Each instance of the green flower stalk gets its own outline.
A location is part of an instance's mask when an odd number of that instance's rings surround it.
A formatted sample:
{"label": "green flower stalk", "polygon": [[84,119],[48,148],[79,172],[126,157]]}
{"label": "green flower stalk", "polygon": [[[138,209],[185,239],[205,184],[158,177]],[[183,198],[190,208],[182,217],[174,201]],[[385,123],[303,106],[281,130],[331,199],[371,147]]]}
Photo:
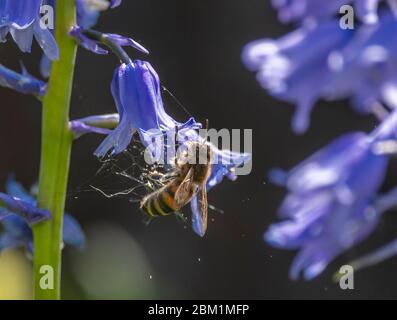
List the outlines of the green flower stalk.
{"label": "green flower stalk", "polygon": [[[76,12],[75,1],[71,0],[57,1],[56,10],[56,18],[55,37],[59,47],[60,59],[53,64],[47,91],[43,101],[41,160],[40,167],[38,202],[39,208],[48,209],[52,214],[52,220],[40,223],[33,228],[34,238],[34,289],[35,299],[60,299],[62,230],[63,216],[65,202],[73,136],[69,128],[69,115],[73,78],[77,45],[75,41],[69,36],[69,32],[76,21]],[[43,276],[52,278],[43,287]]]}

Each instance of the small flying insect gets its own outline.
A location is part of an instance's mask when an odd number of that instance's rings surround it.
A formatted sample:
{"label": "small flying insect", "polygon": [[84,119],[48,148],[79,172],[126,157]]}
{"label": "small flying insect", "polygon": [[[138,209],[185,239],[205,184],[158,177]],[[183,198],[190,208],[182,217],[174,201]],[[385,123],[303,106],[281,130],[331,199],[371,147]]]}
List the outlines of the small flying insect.
{"label": "small flying insect", "polygon": [[180,153],[175,159],[174,169],[170,174],[170,179],[164,186],[143,198],[140,207],[151,217],[165,216],[173,213],[177,214],[186,205],[197,195],[198,203],[198,214],[194,213],[192,220],[194,231],[203,237],[207,229],[208,211],[208,204],[206,186],[207,181],[211,174],[211,167],[212,151],[205,138],[204,142],[194,141],[187,142],[184,152]]}

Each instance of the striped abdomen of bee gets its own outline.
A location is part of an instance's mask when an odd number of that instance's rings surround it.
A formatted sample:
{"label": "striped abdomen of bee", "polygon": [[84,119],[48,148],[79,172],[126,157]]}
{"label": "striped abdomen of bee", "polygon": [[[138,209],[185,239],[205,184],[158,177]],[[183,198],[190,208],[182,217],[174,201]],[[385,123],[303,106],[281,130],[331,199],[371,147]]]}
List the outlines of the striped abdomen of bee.
{"label": "striped abdomen of bee", "polygon": [[[140,208],[145,211],[148,215],[152,217],[169,215],[169,214],[178,212],[185,204],[177,204],[175,200],[175,194],[183,179],[177,178],[169,183],[158,190],[148,195],[142,200]],[[194,193],[194,190],[191,190],[191,195],[190,200]]]}

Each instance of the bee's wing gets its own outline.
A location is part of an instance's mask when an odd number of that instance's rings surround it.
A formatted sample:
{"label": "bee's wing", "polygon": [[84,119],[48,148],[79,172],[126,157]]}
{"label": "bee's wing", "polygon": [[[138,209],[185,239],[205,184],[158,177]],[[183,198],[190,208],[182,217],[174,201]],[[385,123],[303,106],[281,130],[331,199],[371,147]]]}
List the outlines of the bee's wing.
{"label": "bee's wing", "polygon": [[190,199],[192,195],[193,179],[193,168],[191,168],[186,176],[178,188],[175,193],[175,199],[176,203],[180,206],[184,206]]}
{"label": "bee's wing", "polygon": [[205,235],[207,229],[208,217],[208,204],[206,187],[206,183],[203,183],[198,192],[193,204],[194,205],[193,212],[192,222],[194,231],[202,237]]}

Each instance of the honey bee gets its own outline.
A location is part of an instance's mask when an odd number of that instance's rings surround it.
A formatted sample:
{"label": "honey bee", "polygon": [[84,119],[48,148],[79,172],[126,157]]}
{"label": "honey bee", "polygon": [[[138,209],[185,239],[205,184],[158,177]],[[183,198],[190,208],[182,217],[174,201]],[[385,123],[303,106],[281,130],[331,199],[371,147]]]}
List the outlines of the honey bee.
{"label": "honey bee", "polygon": [[146,212],[150,217],[165,216],[173,213],[177,213],[197,195],[198,203],[198,215],[196,212],[192,218],[193,228],[200,236],[204,236],[207,228],[208,204],[207,197],[206,184],[211,174],[211,166],[212,152],[209,146],[204,142],[191,141],[187,145],[185,152],[180,157],[175,159],[174,169],[171,173],[172,178],[163,187],[144,197],[139,207]]}

